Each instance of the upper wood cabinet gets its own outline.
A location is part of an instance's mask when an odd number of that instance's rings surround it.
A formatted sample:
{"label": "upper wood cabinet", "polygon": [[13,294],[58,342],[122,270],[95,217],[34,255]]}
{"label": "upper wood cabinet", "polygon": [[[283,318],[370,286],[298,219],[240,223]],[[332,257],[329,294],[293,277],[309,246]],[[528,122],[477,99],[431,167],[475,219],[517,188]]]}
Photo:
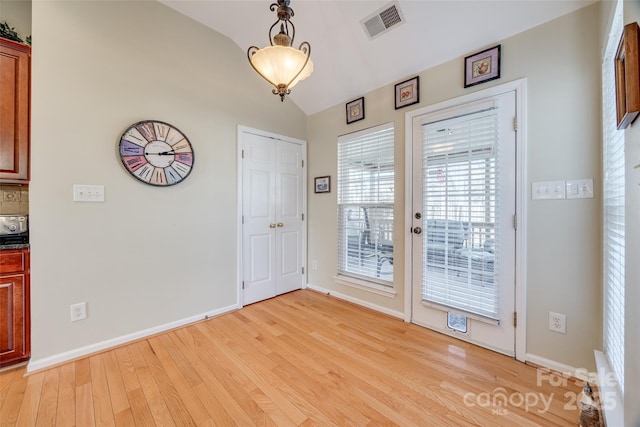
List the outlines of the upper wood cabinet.
{"label": "upper wood cabinet", "polygon": [[0,38],[0,182],[13,183],[27,183],[29,178],[30,111],[30,70],[31,48],[23,44]]}

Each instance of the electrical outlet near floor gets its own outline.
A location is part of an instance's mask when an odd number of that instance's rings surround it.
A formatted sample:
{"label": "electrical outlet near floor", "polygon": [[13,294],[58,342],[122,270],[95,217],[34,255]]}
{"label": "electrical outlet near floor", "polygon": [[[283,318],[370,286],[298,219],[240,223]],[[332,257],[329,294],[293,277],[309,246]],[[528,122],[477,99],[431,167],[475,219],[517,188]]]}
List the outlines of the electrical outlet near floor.
{"label": "electrical outlet near floor", "polygon": [[87,302],[80,302],[82,303],[72,304],[70,307],[70,311],[71,321],[74,322],[82,320],[84,320],[87,318],[86,303]]}
{"label": "electrical outlet near floor", "polygon": [[566,315],[553,312],[549,312],[549,329],[552,331],[564,334],[566,334]]}

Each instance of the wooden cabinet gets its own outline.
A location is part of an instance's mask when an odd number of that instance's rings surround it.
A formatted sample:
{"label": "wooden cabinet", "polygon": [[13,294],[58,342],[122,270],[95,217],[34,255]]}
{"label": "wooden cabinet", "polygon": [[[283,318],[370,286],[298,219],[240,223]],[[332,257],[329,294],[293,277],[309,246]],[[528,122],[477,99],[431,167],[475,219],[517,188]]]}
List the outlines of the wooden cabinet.
{"label": "wooden cabinet", "polygon": [[0,367],[28,360],[30,356],[30,294],[29,271],[29,250],[24,248],[19,250],[8,250],[0,251]]}
{"label": "wooden cabinet", "polygon": [[26,183],[29,179],[30,112],[30,72],[31,48],[23,44],[0,38],[0,182],[13,183]]}

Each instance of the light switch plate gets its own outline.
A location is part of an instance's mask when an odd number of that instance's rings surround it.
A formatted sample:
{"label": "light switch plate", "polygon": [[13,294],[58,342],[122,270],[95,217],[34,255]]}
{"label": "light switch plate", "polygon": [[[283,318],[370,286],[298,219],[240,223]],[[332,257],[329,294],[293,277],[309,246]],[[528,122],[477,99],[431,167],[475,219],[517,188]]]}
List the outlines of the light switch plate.
{"label": "light switch plate", "polygon": [[592,198],[594,197],[593,186],[593,179],[583,179],[581,180],[570,180],[566,181],[566,187],[567,199]]}
{"label": "light switch plate", "polygon": [[104,194],[105,196],[104,186],[98,185],[73,185],[73,201],[78,202],[104,202]]}
{"label": "light switch plate", "polygon": [[544,182],[532,182],[531,195],[532,200],[561,200],[565,199],[565,181],[546,181]]}

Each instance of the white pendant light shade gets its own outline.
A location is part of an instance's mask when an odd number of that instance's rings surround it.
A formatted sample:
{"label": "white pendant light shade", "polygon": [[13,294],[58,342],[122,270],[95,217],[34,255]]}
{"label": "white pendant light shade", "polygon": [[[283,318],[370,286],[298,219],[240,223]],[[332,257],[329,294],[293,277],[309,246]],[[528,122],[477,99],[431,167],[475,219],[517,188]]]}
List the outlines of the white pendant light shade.
{"label": "white pendant light shade", "polygon": [[[269,37],[270,45],[261,49],[252,45],[247,51],[248,59],[251,65],[258,74],[274,86],[272,93],[280,96],[281,101],[284,101],[285,96],[290,94],[292,88],[299,82],[310,76],[313,71],[313,63],[310,59],[311,47],[309,43],[305,41],[301,43],[298,49],[292,48],[295,35],[295,27],[290,19],[293,15],[293,11],[289,6],[291,0],[277,0],[277,3],[272,3],[269,10],[276,11],[278,18],[269,30]],[[276,29],[280,23],[280,30],[276,35],[272,32]]]}
{"label": "white pendant light shade", "polygon": [[303,51],[287,46],[268,46],[254,52],[250,60],[255,69],[268,81],[275,87],[282,85],[291,89],[299,82],[310,76],[313,71],[313,63]]}

